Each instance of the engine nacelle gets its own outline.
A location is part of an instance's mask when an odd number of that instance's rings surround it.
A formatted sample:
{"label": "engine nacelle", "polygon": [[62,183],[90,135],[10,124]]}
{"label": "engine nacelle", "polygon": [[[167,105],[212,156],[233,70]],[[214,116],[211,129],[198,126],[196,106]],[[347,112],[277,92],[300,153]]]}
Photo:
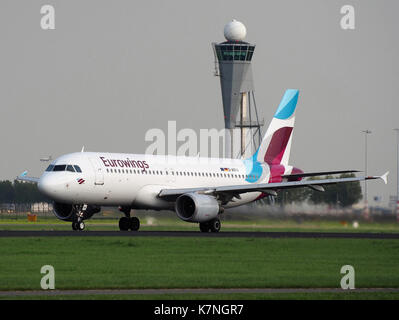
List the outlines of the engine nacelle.
{"label": "engine nacelle", "polygon": [[[76,210],[72,204],[68,204],[56,202],[54,202],[53,207],[53,211],[56,217],[61,220],[66,221],[73,221],[74,217],[76,213],[75,210]],[[83,220],[88,219],[96,213],[100,212],[101,211],[101,207],[93,205],[88,205],[84,211],[83,212]]]}
{"label": "engine nacelle", "polygon": [[74,213],[75,215],[74,209],[72,204],[67,204],[55,202],[53,204],[53,211],[56,217],[61,220],[68,221],[72,221],[73,219]]}
{"label": "engine nacelle", "polygon": [[194,193],[189,193],[181,195],[177,199],[175,205],[175,210],[178,217],[184,221],[191,222],[206,222],[213,219],[217,217],[220,211],[220,207],[218,201],[214,197],[206,195]]}

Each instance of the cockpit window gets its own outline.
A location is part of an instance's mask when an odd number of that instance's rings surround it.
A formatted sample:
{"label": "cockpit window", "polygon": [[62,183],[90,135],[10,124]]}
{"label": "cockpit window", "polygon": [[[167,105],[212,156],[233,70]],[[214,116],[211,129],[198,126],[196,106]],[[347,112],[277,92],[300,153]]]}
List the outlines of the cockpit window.
{"label": "cockpit window", "polygon": [[82,171],[79,166],[75,165],[49,165],[49,167],[45,170],[49,172],[52,171],[62,171],[77,172],[81,173]]}
{"label": "cockpit window", "polygon": [[65,171],[66,165],[55,165],[53,169],[53,171]]}

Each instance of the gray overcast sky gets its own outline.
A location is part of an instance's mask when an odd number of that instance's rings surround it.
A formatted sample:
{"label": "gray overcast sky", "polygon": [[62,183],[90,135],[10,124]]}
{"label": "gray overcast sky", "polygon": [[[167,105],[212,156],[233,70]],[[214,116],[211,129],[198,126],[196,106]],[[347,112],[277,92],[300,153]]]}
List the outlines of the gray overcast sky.
{"label": "gray overcast sky", "polygon": [[[399,2],[395,0],[329,1],[314,0],[232,1],[105,1],[1,0],[0,5],[0,103],[1,135],[0,179],[11,179],[27,168],[31,175],[38,176],[47,164],[40,163],[39,158],[50,154],[54,157],[81,149],[84,144],[87,151],[101,151],[143,153],[148,145],[144,140],[145,132],[151,128],[167,129],[167,120],[176,120],[178,128],[192,128],[198,132],[200,128],[224,128],[219,79],[213,76],[214,58],[210,43],[223,41],[223,26],[233,18],[242,21],[247,27],[247,41],[256,43],[253,67],[257,103],[261,116],[269,122],[286,88],[298,88],[300,92],[291,157],[292,164],[306,171],[341,169],[364,169],[364,136],[360,131],[367,128],[373,132],[369,137],[369,174],[382,174],[387,170],[391,171],[388,187],[381,182],[369,182],[369,196],[381,195],[386,205],[390,196],[396,193],[396,137],[392,129],[399,126],[399,111],[397,103],[399,72],[398,20]],[[45,4],[54,5],[56,13],[56,30],[45,31],[40,28],[40,7]],[[355,6],[356,30],[345,31],[340,28],[340,8],[347,4]]]}

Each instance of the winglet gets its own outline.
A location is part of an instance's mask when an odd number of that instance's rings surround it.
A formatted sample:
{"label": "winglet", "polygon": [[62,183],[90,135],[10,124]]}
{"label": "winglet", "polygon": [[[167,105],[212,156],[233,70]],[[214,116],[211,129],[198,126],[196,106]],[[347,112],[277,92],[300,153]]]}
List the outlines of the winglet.
{"label": "winglet", "polygon": [[24,172],[20,174],[20,177],[25,177],[27,175],[28,171],[24,171]]}
{"label": "winglet", "polygon": [[385,184],[387,184],[387,177],[389,173],[389,171],[386,172],[386,173],[379,177],[380,178],[384,181]]}

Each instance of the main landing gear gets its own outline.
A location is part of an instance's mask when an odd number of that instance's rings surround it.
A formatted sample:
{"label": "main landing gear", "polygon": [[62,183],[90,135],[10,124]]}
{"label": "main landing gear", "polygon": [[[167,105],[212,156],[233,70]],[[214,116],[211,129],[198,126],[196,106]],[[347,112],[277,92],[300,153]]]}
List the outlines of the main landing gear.
{"label": "main landing gear", "polygon": [[217,218],[214,219],[207,222],[201,223],[200,224],[200,228],[201,232],[219,232],[221,227],[221,223],[219,219]]}
{"label": "main landing gear", "polygon": [[119,227],[121,231],[127,231],[129,230],[134,231],[138,231],[140,227],[140,222],[138,218],[136,217],[130,217],[130,214],[131,208],[127,207],[120,207],[119,210],[125,214],[125,217],[120,218],[119,223]]}

